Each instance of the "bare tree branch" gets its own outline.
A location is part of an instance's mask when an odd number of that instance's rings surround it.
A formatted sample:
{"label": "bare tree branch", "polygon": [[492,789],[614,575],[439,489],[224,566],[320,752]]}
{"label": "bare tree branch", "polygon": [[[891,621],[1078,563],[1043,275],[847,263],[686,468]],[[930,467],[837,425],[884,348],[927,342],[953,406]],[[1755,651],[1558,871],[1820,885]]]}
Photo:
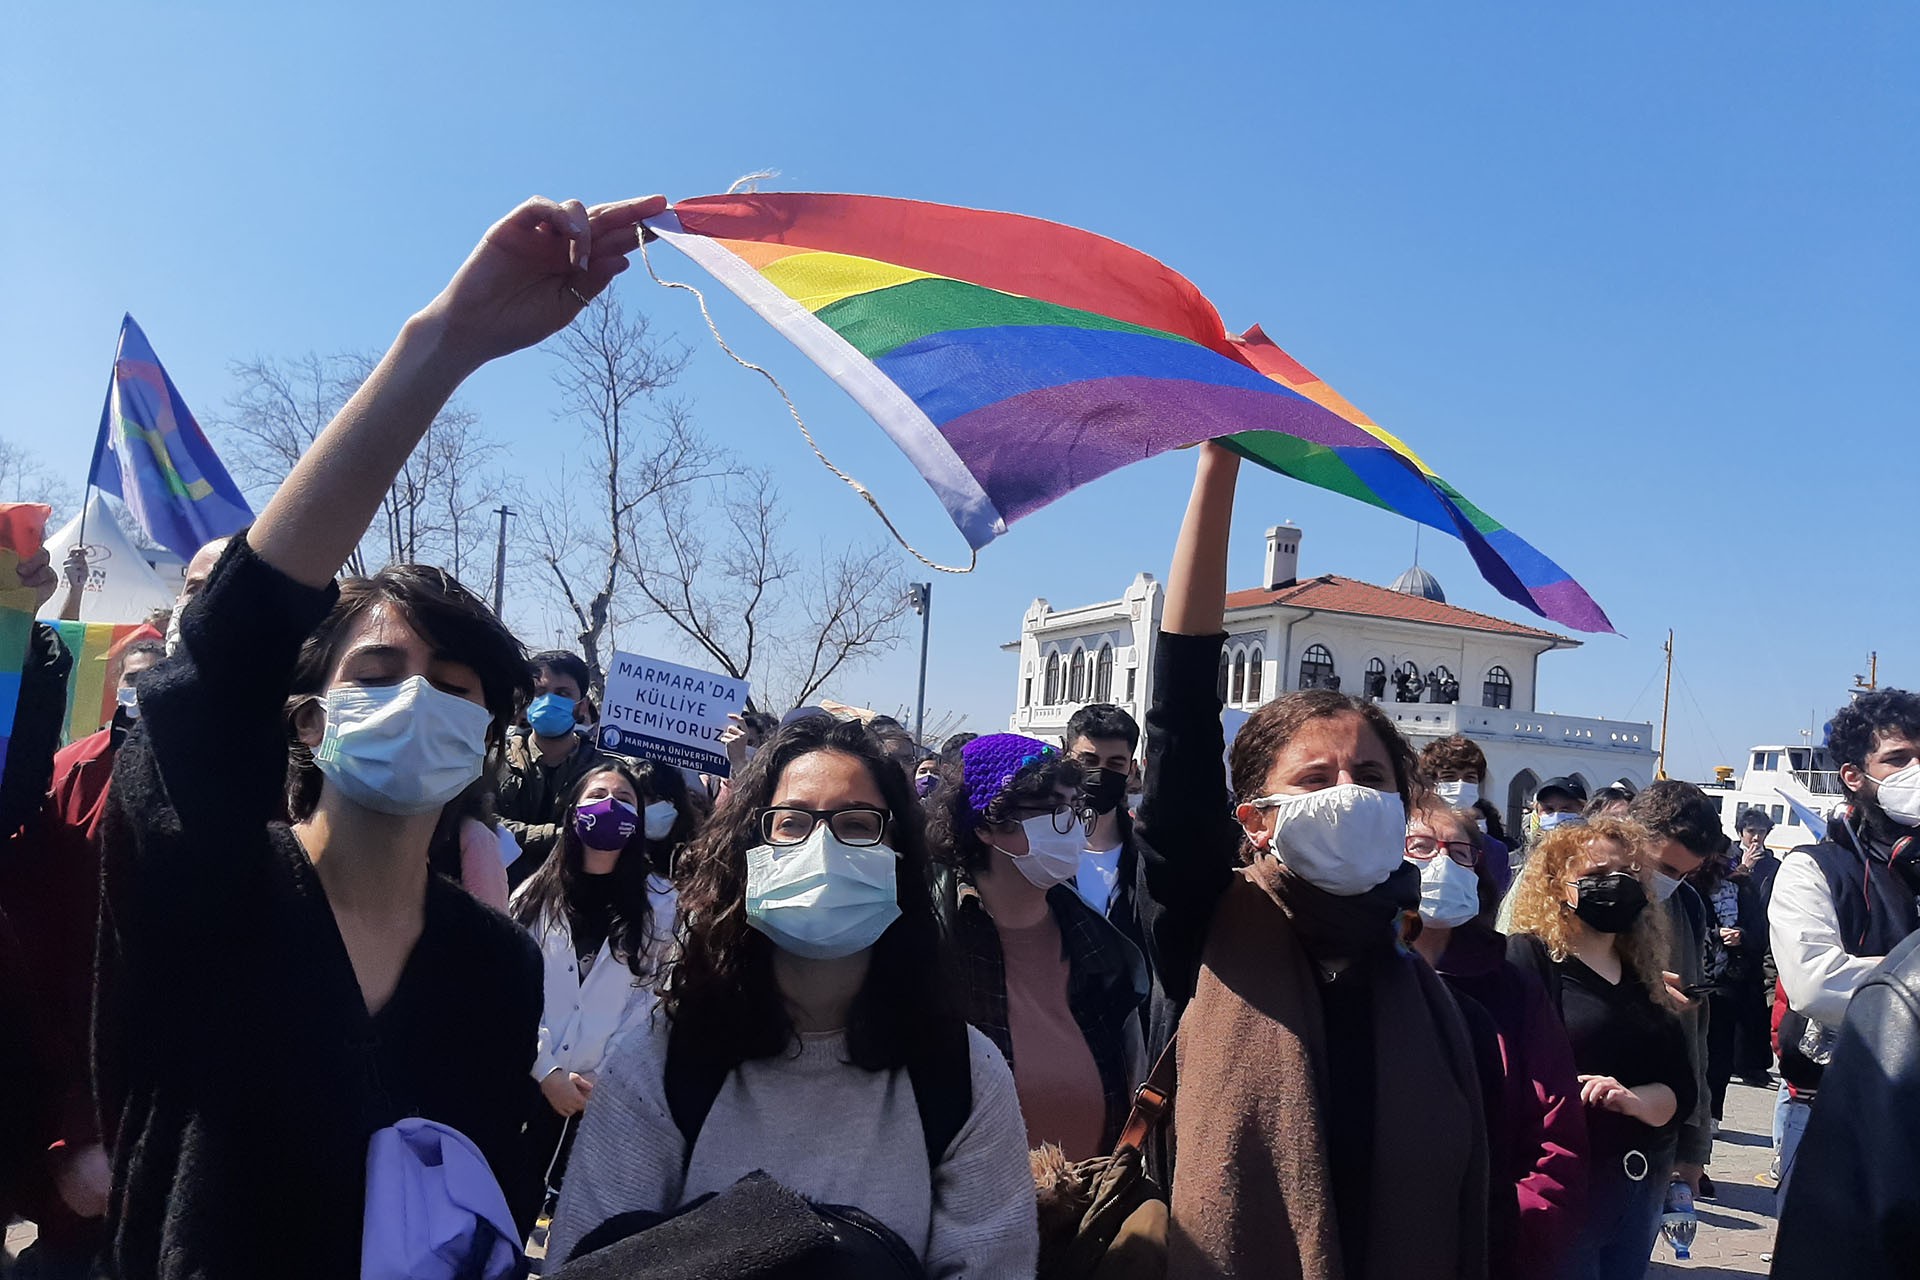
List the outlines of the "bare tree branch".
{"label": "bare tree branch", "polygon": [[[471,557],[473,531],[464,516],[499,490],[499,480],[485,469],[502,447],[485,436],[477,414],[454,400],[442,410],[383,498],[374,526],[348,561],[349,573],[364,573],[376,555],[381,563],[429,562],[447,565],[458,578]],[[238,386],[223,412],[207,424],[223,435],[239,482],[258,498],[271,493],[375,366],[375,356],[355,351],[322,357],[312,352],[283,361],[263,356],[229,366]]]}
{"label": "bare tree branch", "polygon": [[51,530],[63,523],[80,509],[74,487],[44,462],[30,448],[0,437],[0,501],[44,503],[54,509],[48,525]]}

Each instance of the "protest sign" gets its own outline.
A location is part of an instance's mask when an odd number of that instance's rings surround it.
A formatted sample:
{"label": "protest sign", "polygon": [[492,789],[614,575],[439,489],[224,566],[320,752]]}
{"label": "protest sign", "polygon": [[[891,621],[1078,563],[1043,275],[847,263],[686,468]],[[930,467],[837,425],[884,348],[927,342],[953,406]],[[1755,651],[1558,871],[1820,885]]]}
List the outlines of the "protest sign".
{"label": "protest sign", "polygon": [[744,709],[750,685],[744,680],[616,651],[608,673],[599,733],[600,745],[606,750],[723,777],[729,775],[729,762],[718,735],[729,726],[729,714]]}

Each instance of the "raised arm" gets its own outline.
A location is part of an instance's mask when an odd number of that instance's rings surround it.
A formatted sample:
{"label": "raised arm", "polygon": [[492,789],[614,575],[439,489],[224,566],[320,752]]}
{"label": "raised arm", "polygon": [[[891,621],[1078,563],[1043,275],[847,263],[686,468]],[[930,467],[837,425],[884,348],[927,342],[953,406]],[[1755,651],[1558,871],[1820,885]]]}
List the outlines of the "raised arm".
{"label": "raised arm", "polygon": [[657,197],[585,210],[579,205],[532,199],[490,229],[441,294],[408,321],[378,367],[307,450],[244,538],[237,538],[181,615],[182,652],[155,668],[142,687],[142,730],[116,762],[115,800],[146,806],[165,801],[178,813],[179,823],[136,822],[142,862],[167,861],[178,851],[205,876],[222,870],[208,850],[245,850],[267,821],[282,814],[286,755],[285,701],[301,644],[333,604],[332,578],[359,542],[399,468],[460,380],[489,359],[541,340],[571,320],[625,265],[625,252],[638,243],[637,221],[663,207]]}
{"label": "raised arm", "polygon": [[1227,557],[1240,457],[1223,447],[1210,442],[1199,445],[1195,480],[1169,572],[1162,630],[1172,634],[1210,637],[1222,631],[1227,587]]}
{"label": "raised arm", "polygon": [[1241,834],[1228,795],[1217,671],[1222,646],[1227,549],[1239,459],[1222,447],[1200,445],[1195,481],[1175,551],[1155,663],[1152,705],[1147,716],[1145,791],[1136,832],[1141,853],[1137,909],[1156,969],[1169,996],[1179,1004],[1190,997],[1213,912],[1233,873]]}
{"label": "raised arm", "polygon": [[563,327],[628,264],[625,256],[638,246],[638,222],[666,207],[658,196],[585,209],[578,201],[529,200],[490,229],[441,294],[408,322],[375,370],[298,462],[247,536],[262,560],[302,585],[318,588],[330,582],[364,535],[386,491],[436,415],[464,378],[491,359],[540,342]]}

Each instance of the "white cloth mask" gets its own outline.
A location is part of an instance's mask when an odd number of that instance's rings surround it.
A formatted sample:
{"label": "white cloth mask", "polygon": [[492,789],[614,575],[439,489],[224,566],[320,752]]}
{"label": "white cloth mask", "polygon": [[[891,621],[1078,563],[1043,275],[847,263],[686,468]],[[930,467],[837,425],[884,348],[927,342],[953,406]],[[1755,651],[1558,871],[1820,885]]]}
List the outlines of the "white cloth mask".
{"label": "white cloth mask", "polygon": [[328,690],[324,697],[326,728],[312,758],[328,782],[361,807],[402,817],[438,811],[480,777],[492,715],[488,708],[433,688],[424,677],[414,676],[393,686],[342,686]]}
{"label": "white cloth mask", "polygon": [[1289,869],[1314,885],[1337,896],[1357,896],[1381,884],[1404,860],[1407,812],[1399,793],[1346,783],[1298,795],[1271,795],[1250,802],[1258,808],[1274,810],[1275,818],[1270,849]]}
{"label": "white cloth mask", "polygon": [[1464,812],[1474,808],[1480,797],[1478,783],[1462,781],[1443,781],[1434,784],[1434,792],[1455,811]]}
{"label": "white cloth mask", "polygon": [[678,819],[678,810],[672,802],[660,800],[648,804],[643,811],[644,834],[647,839],[657,841],[665,838],[671,831]]}
{"label": "white cloth mask", "polygon": [[130,685],[121,685],[116,690],[116,704],[129,720],[138,720],[140,716],[140,709],[138,701],[136,688]]}
{"label": "white cloth mask", "polygon": [[812,959],[838,959],[870,948],[900,914],[897,898],[897,855],[887,846],[849,847],[833,836],[827,824],[821,822],[807,839],[798,845],[753,847],[746,851],[748,878],[745,907],[749,924],[790,954]]}
{"label": "white cloth mask", "polygon": [[1877,781],[1876,795],[1880,808],[1892,820],[1906,826],[1920,826],[1920,761],[1916,761]]}
{"label": "white cloth mask", "polygon": [[1464,924],[1479,913],[1479,889],[1477,874],[1441,852],[1437,854],[1422,867],[1421,880],[1420,914],[1425,921],[1437,927],[1452,928]]}
{"label": "white cloth mask", "polygon": [[1020,873],[1036,888],[1047,889],[1075,878],[1078,874],[1086,839],[1078,821],[1065,834],[1055,830],[1053,815],[1040,815],[1023,820],[1021,826],[1027,837],[1028,851],[1025,855],[1003,850]]}

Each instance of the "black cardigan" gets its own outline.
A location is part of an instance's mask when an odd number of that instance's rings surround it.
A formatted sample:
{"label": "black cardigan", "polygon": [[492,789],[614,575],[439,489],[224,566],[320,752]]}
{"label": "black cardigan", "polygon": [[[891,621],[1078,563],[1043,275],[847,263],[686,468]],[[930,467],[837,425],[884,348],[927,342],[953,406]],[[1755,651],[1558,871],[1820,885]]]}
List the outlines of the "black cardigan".
{"label": "black cardigan", "polygon": [[109,1249],[112,1273],[121,1280],[161,1277],[338,1279],[358,1275],[367,1142],[374,1130],[410,1114],[449,1123],[477,1143],[521,1216],[526,1216],[519,1129],[528,1109],[543,977],[537,949],[524,931],[439,877],[430,875],[423,930],[388,1004],[370,1017],[318,875],[282,818],[286,762],[284,705],[300,644],[338,593],[302,587],[263,562],[237,537],[182,621],[186,646],[143,680],[141,722],[118,756],[112,786],[104,878],[107,906],[102,945],[118,951],[114,1008],[103,1011],[100,1075],[117,1112]]}

